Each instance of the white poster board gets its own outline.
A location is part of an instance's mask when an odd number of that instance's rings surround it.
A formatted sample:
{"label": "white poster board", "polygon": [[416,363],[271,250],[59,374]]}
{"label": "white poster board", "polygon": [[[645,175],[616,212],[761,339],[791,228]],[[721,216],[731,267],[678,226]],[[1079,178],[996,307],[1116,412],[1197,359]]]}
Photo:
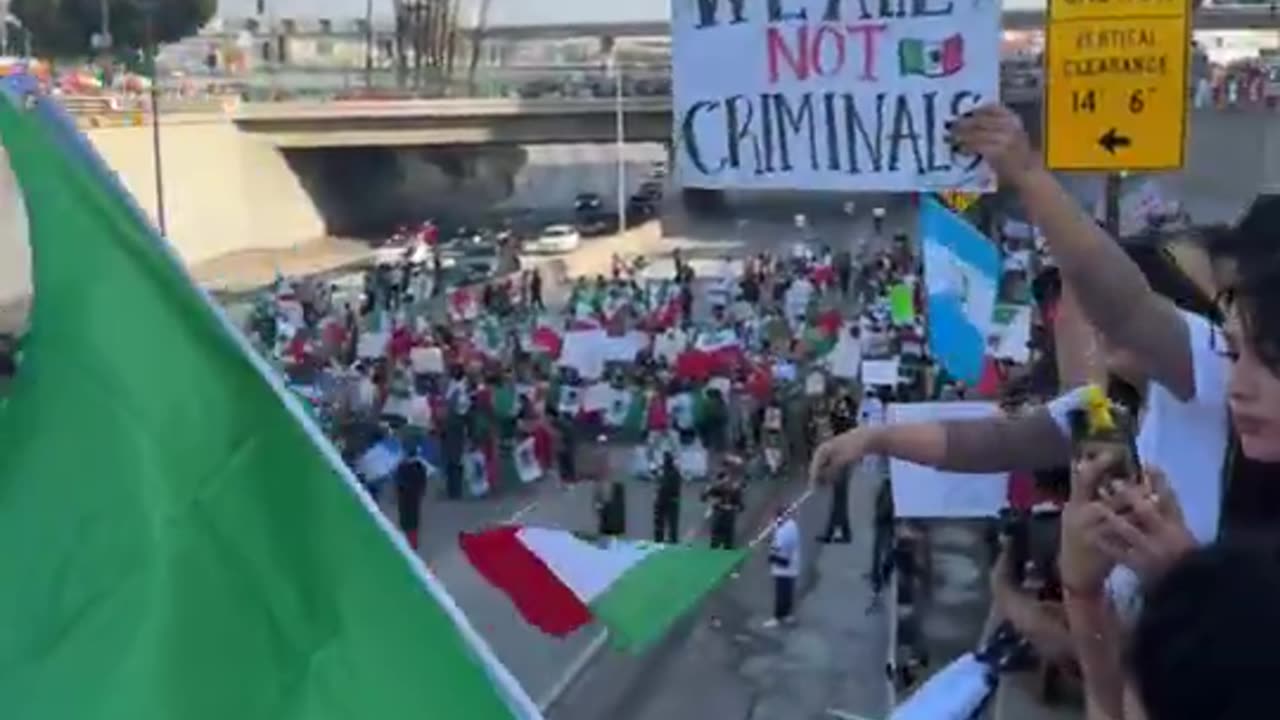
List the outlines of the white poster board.
{"label": "white poster board", "polygon": [[608,338],[606,332],[598,330],[569,331],[564,336],[559,366],[574,368],[583,379],[596,380],[603,374],[606,359],[604,353]]}
{"label": "white poster board", "polygon": [[972,157],[951,152],[946,124],[956,116],[999,97],[1000,3],[993,0],[919,0],[913,3],[857,3],[820,0],[749,0],[716,2],[681,0],[672,3],[673,85],[677,180],[685,187],[911,192],[934,189],[993,190],[995,181],[988,167]]}
{"label": "white poster board", "polygon": [[[900,518],[971,518],[994,517],[1007,503],[1008,474],[970,474],[946,472],[898,460],[890,460],[891,484],[896,516]],[[888,421],[893,424],[982,418],[999,412],[994,404],[978,402],[938,402],[931,403],[891,404],[888,409]]]}
{"label": "white poster board", "polygon": [[995,342],[990,354],[997,359],[1006,359],[1016,363],[1024,363],[1029,362],[1032,319],[1032,310],[1030,306],[1019,307],[1007,324],[993,327],[996,331],[993,335]]}
{"label": "white poster board", "polygon": [[864,360],[862,366],[862,381],[865,386],[897,386],[901,381],[900,362],[898,358],[884,360]]}

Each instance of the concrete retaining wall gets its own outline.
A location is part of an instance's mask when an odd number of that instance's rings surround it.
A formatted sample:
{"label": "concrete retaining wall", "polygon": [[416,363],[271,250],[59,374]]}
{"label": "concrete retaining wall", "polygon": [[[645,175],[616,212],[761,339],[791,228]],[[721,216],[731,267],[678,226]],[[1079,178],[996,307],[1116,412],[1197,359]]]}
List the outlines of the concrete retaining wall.
{"label": "concrete retaining wall", "polygon": [[1232,222],[1258,193],[1280,191],[1280,115],[1264,111],[1243,111],[1235,112],[1197,111],[1193,116],[1187,145],[1186,168],[1182,171],[1164,176],[1163,180],[1173,195],[1182,199],[1196,220],[1207,222]]}
{"label": "concrete retaining wall", "polygon": [[12,332],[20,322],[16,305],[30,294],[30,257],[27,242],[27,218],[24,204],[18,190],[15,177],[10,168],[4,150],[0,147],[0,333]]}
{"label": "concrete retaining wall", "polygon": [[[265,141],[238,131],[231,122],[220,116],[175,116],[163,119],[162,136],[166,212],[169,237],[187,263],[192,264],[245,249],[284,248],[323,237],[324,228],[314,203],[278,150]],[[89,138],[148,214],[155,218],[156,198],[151,127],[98,128],[87,132]]]}
{"label": "concrete retaining wall", "polygon": [[[278,150],[264,141],[239,132],[233,124],[220,116],[178,116],[166,118],[162,130],[162,156],[164,163],[166,212],[170,240],[188,265],[244,250],[287,248],[323,237],[324,225],[312,199]],[[88,138],[149,215],[155,217],[156,200],[151,129],[148,125],[88,129]],[[0,175],[0,310],[13,314],[13,305],[30,293],[26,222],[15,180],[6,163]]]}

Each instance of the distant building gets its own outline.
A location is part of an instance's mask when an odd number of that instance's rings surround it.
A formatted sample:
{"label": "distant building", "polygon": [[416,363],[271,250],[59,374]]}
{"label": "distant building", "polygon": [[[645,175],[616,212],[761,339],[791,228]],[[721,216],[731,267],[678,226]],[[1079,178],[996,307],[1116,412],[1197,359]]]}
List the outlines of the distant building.
{"label": "distant building", "polygon": [[367,53],[372,56],[375,67],[388,67],[393,63],[395,44],[395,23],[391,0],[374,0],[370,14],[364,0],[220,0],[217,13],[201,36],[207,41],[215,41],[230,66],[241,65],[247,70],[276,67],[328,69],[355,69],[364,67]]}

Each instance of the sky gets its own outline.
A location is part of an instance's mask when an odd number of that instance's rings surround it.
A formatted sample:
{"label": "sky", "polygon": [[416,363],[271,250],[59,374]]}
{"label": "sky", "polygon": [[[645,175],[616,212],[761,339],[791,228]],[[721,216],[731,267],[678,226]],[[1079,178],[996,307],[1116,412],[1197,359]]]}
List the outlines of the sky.
{"label": "sky", "polygon": [[[670,2],[687,0],[490,0],[489,23],[490,27],[641,22],[662,20],[668,18]],[[366,0],[266,0],[276,17],[301,19],[314,18],[342,19],[364,17]],[[254,14],[257,0],[219,0],[219,14],[224,17],[248,17]],[[462,25],[473,26],[477,11],[486,0],[462,0]],[[1045,0],[1005,0],[1005,6],[1012,9],[1039,9],[1045,7]],[[375,17],[391,18],[392,0],[374,0]]]}

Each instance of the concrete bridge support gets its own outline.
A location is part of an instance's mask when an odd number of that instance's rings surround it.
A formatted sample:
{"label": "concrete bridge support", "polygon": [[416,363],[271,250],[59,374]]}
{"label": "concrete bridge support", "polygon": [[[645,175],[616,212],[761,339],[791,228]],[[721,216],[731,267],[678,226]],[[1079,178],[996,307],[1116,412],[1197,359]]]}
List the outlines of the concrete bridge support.
{"label": "concrete bridge support", "polygon": [[[175,116],[163,119],[161,148],[165,177],[165,199],[169,239],[189,265],[245,249],[285,248],[323,237],[325,228],[314,203],[280,151],[269,141],[240,132],[233,123],[220,116]],[[155,217],[156,197],[150,127],[114,127],[89,130],[88,138],[149,215]]]}

